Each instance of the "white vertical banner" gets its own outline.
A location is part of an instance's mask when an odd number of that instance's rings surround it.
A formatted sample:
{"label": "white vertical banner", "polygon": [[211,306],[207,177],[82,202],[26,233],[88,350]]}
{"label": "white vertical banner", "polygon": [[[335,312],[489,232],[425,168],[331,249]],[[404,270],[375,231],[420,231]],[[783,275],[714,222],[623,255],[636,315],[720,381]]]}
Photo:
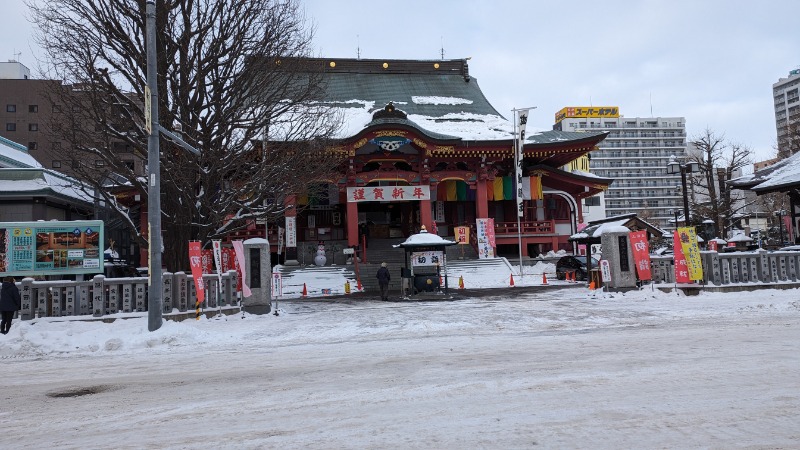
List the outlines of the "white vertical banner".
{"label": "white vertical banner", "polygon": [[284,235],[285,229],[282,227],[278,226],[278,235],[277,252],[279,255],[283,253],[284,243]]}
{"label": "white vertical banner", "polygon": [[291,248],[297,247],[296,228],[296,217],[292,216],[292,217],[285,217],[286,231],[286,247]]}
{"label": "white vertical banner", "polygon": [[236,260],[238,264],[242,283],[241,284],[243,297],[250,297],[252,293],[247,283],[247,277],[245,257],[245,253],[243,245],[243,241],[239,240],[233,240],[232,243],[235,253]]}
{"label": "white vertical banner", "polygon": [[518,212],[518,217],[522,217],[524,209],[523,206],[523,151],[525,135],[525,131],[529,112],[529,109],[522,109],[517,110],[518,126],[518,136],[516,156],[516,197]]}
{"label": "white vertical banner", "polygon": [[221,258],[221,240],[212,240],[212,244],[214,260],[218,277],[218,291],[222,293],[222,284],[221,273],[222,269]]}

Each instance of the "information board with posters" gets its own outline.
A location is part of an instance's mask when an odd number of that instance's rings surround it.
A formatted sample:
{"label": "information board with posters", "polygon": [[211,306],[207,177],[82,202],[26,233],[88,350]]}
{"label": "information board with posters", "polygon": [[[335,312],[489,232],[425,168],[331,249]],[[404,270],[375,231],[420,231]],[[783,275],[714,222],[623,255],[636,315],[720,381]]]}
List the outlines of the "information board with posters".
{"label": "information board with posters", "polygon": [[13,222],[0,223],[0,275],[23,276],[65,274],[86,274],[103,272],[103,252],[104,232],[103,221],[59,221]]}

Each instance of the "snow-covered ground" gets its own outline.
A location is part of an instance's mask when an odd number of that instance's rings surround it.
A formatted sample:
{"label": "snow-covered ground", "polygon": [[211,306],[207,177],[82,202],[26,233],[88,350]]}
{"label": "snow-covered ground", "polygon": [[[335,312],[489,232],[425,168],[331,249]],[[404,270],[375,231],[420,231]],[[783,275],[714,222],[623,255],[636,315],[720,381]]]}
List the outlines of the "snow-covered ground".
{"label": "snow-covered ground", "polygon": [[390,302],[318,299],[282,301],[279,315],[238,315],[197,321],[167,322],[157,331],[148,333],[146,317],[103,322],[14,322],[10,334],[0,337],[0,373],[2,389],[0,448],[324,448],[797,448],[800,438],[800,302],[797,290],[766,290],[737,294],[705,293],[692,297],[649,290],[614,295],[566,285],[559,289],[522,288],[454,301],[424,302]]}

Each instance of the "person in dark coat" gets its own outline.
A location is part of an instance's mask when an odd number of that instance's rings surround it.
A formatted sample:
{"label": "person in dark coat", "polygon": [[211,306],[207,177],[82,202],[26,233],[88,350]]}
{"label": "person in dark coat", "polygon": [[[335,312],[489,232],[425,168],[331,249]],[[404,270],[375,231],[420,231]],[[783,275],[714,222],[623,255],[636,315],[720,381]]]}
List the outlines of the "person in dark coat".
{"label": "person in dark coat", "polygon": [[21,309],[21,299],[19,291],[14,282],[14,278],[9,276],[4,278],[2,283],[2,287],[0,290],[0,312],[2,315],[2,320],[0,323],[0,331],[3,334],[7,334],[10,328],[15,312]]}
{"label": "person in dark coat", "polygon": [[383,262],[377,272],[376,277],[378,279],[382,301],[388,301],[388,292],[389,288],[390,274],[387,268],[387,263]]}

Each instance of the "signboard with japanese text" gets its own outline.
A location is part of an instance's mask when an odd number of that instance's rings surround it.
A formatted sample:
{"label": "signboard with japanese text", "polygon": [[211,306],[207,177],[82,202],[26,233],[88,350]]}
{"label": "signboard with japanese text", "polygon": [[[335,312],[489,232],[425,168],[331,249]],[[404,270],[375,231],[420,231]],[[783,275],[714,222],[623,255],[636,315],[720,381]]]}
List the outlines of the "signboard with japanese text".
{"label": "signboard with japanese text", "polygon": [[286,229],[285,227],[286,239],[286,248],[293,248],[297,247],[297,240],[296,217],[291,216],[289,217],[285,217],[285,221]]}
{"label": "signboard with japanese text", "polygon": [[273,272],[272,275],[271,292],[272,298],[278,298],[282,297],[282,274],[277,272]]}
{"label": "signboard with japanese text", "polygon": [[691,280],[703,280],[703,275],[702,262],[696,234],[693,227],[680,227],[678,230],[678,236],[680,240],[681,249],[685,259],[689,278]]}
{"label": "signboard with japanese text", "polygon": [[384,201],[389,202],[393,201],[416,200],[430,200],[430,187],[426,185],[418,186],[384,186],[350,187],[347,188],[347,202]]}
{"label": "signboard with japanese text", "polygon": [[494,247],[494,219],[476,219],[476,230],[478,249],[478,253],[479,259],[495,258]]}
{"label": "signboard with japanese text", "polygon": [[683,253],[679,236],[677,232],[673,234],[673,253],[675,277],[675,283],[690,283],[686,260]]}
{"label": "signboard with japanese text", "polygon": [[102,221],[89,221],[58,221],[16,222],[0,223],[0,274],[12,276],[102,273],[104,268],[104,225]]}
{"label": "signboard with japanese text", "polygon": [[443,251],[419,251],[417,252],[411,252],[411,259],[412,267],[423,266],[441,266],[444,260],[443,257]]}
{"label": "signboard with japanese text", "polygon": [[616,118],[620,117],[619,112],[619,108],[615,106],[601,106],[597,107],[564,107],[555,114],[555,122],[557,123],[566,118]]}
{"label": "signboard with japanese text", "polygon": [[640,280],[652,280],[650,255],[647,240],[647,231],[636,231],[629,234],[637,274]]}
{"label": "signboard with japanese text", "polygon": [[708,250],[713,251],[718,251],[718,242],[715,240],[709,240],[707,246],[708,246]]}
{"label": "signboard with japanese text", "polygon": [[601,274],[601,278],[603,282],[610,282],[611,280],[611,275],[610,264],[608,260],[600,260],[599,262]]}
{"label": "signboard with japanese text", "polygon": [[469,244],[469,227],[464,226],[454,227],[455,233],[455,241],[459,244]]}

